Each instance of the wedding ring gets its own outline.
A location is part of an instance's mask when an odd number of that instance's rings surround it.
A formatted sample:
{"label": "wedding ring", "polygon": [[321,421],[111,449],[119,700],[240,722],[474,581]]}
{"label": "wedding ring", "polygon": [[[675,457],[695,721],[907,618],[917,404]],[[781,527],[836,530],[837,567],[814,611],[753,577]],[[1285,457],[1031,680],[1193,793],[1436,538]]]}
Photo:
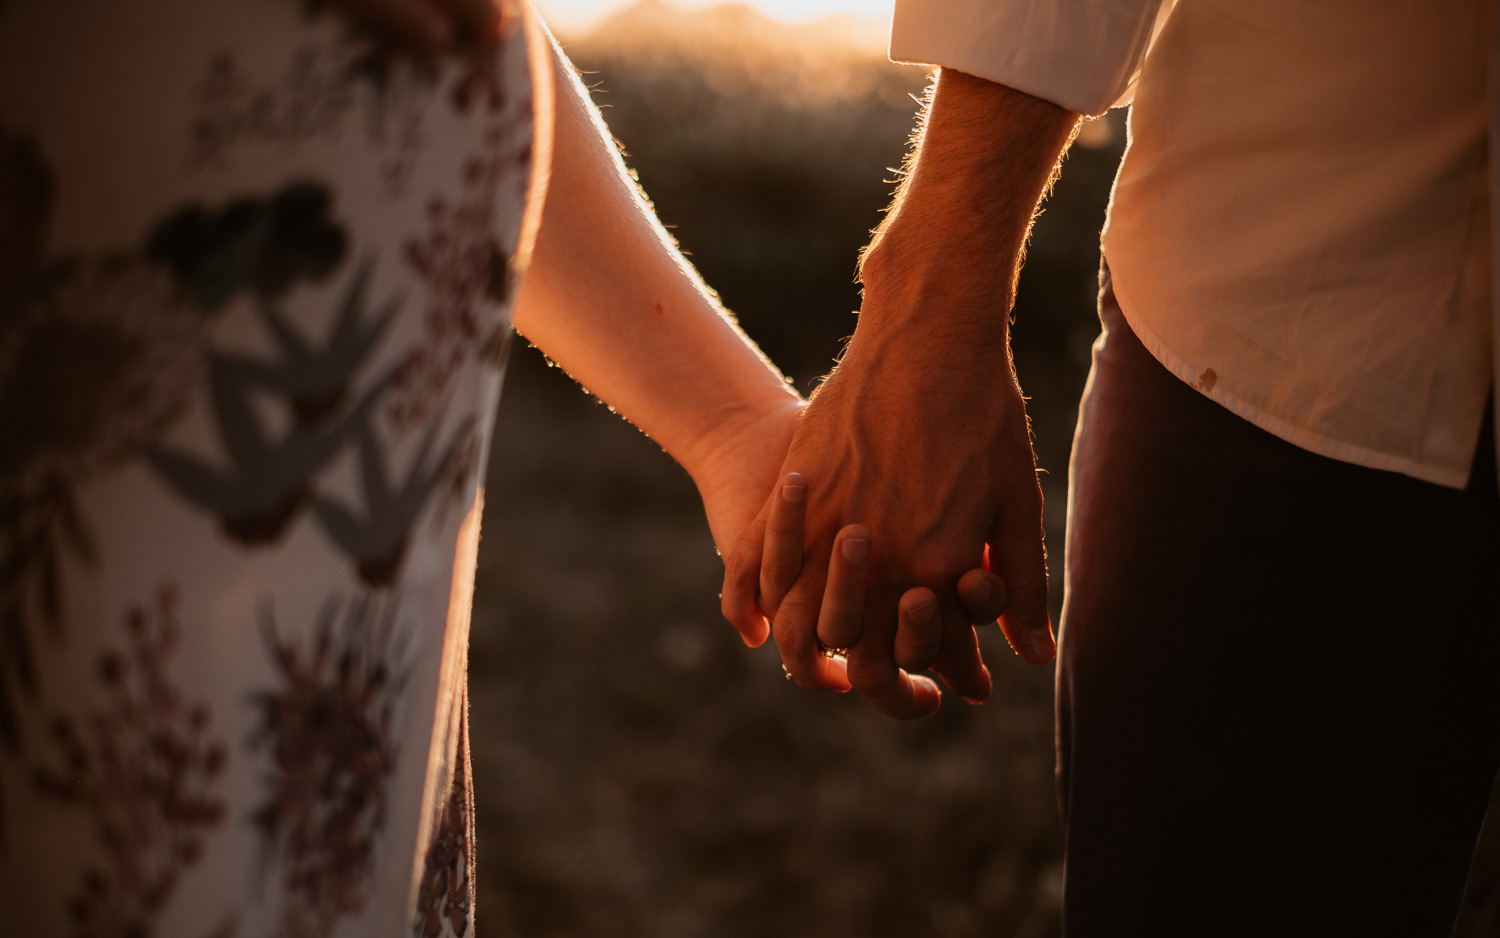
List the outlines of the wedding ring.
{"label": "wedding ring", "polygon": [[848,651],[848,647],[833,647],[825,644],[820,639],[817,643],[818,651],[826,658],[830,659],[841,656],[847,658]]}

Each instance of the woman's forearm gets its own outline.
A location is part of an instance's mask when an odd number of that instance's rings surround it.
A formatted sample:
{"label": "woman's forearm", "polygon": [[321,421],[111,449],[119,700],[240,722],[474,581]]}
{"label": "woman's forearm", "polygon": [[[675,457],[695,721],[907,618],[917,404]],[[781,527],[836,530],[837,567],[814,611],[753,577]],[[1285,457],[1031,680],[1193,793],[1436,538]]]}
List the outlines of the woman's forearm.
{"label": "woman's forearm", "polygon": [[750,343],[678,250],[631,178],[574,70],[553,41],[551,45],[555,85],[555,117],[551,178],[532,257],[514,312],[514,327],[582,384],[647,433],[694,474],[728,436],[772,413],[794,409],[801,403],[777,369]]}

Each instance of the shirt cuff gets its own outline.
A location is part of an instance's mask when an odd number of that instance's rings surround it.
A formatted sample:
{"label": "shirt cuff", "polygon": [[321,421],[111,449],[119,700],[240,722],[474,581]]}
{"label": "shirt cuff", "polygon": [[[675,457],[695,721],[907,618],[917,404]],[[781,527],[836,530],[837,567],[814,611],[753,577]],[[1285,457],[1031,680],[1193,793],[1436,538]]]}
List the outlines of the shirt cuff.
{"label": "shirt cuff", "polygon": [[1096,117],[1115,105],[1128,103],[1133,84],[1152,39],[1176,0],[1149,0],[896,0],[889,51],[892,62],[945,66],[1019,90],[1077,112]]}

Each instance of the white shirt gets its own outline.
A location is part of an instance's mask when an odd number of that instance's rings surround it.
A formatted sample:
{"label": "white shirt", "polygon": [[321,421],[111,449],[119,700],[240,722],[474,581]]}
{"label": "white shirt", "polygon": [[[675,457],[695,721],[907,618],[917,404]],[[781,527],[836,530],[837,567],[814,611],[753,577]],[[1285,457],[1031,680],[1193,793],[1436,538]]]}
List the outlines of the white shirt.
{"label": "white shirt", "polygon": [[1485,0],[1179,0],[897,0],[890,50],[892,59],[953,67],[1092,116],[1133,99],[1129,145],[1118,175],[1102,240],[1120,307],[1148,350],[1174,374],[1230,410],[1293,444],[1330,457],[1458,488],[1467,481],[1497,358],[1491,246],[1491,4]]}

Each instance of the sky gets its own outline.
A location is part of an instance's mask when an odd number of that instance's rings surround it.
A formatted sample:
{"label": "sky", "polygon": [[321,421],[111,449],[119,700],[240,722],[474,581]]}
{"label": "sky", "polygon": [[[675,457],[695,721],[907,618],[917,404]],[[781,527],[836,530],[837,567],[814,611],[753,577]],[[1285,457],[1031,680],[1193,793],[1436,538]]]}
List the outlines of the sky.
{"label": "sky", "polygon": [[[889,21],[894,0],[739,0],[771,17],[791,22],[805,22],[836,14],[847,13]],[[535,4],[554,27],[566,29],[586,28],[604,16],[632,4],[633,0],[536,0]],[[676,5],[686,8],[699,8],[717,5],[724,0],[669,0]]]}

